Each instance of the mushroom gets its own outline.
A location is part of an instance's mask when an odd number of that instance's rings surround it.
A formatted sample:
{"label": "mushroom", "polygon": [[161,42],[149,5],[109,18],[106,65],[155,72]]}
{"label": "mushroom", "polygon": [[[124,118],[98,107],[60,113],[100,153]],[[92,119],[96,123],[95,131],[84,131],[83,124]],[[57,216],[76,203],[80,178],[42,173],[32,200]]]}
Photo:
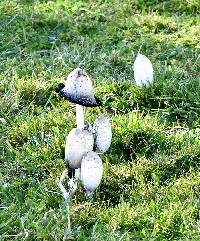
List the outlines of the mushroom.
{"label": "mushroom", "polygon": [[[86,153],[93,150],[94,146],[94,138],[91,125],[88,122],[84,121],[84,130],[82,131],[84,138],[85,145],[84,148],[84,152]],[[80,168],[76,168],[78,169],[75,169],[75,173],[74,175],[75,179],[80,179]],[[69,177],[73,177],[73,169],[70,168],[68,164]],[[66,144],[66,146],[66,151],[68,148]],[[79,151],[78,149],[77,152]]]}
{"label": "mushroom", "polygon": [[[67,192],[64,188],[61,182],[63,181],[66,176],[66,171],[63,172],[62,177],[58,184],[65,199],[68,196],[76,190],[77,184],[72,177],[73,177],[73,172],[75,169],[75,180],[79,179],[79,171],[81,176],[83,177],[83,182],[86,188],[88,195],[94,191],[98,186],[101,180],[102,172],[102,162],[98,155],[92,151],[94,147],[94,141],[93,130],[90,125],[86,122],[84,122],[84,107],[95,107],[101,105],[101,101],[94,96],[93,92],[92,83],[89,77],[85,71],[80,68],[76,68],[69,74],[67,78],[66,83],[60,83],[56,90],[59,94],[59,95],[72,102],[76,104],[76,118],[77,128],[72,129],[69,133],[66,139],[65,158],[68,166],[68,176],[71,178],[68,184],[70,187],[70,192]],[[89,184],[85,176],[88,168],[89,175]],[[95,180],[95,171],[97,167],[98,171]],[[90,183],[90,180],[94,180],[94,182]],[[80,167],[83,168],[83,170],[80,170]]]}
{"label": "mushroom", "polygon": [[109,148],[111,144],[112,136],[112,132],[111,125],[108,119],[109,118],[103,117],[96,119],[93,125],[93,131],[95,138],[95,146],[98,152],[99,151],[105,153]]}
{"label": "mushroom", "polygon": [[91,131],[88,129],[84,129],[83,132],[85,143],[85,151],[86,153],[93,150],[94,144],[94,137],[92,131]]}
{"label": "mushroom", "polygon": [[84,155],[81,164],[81,180],[83,184],[86,191],[86,196],[91,197],[94,191],[96,190],[100,183],[102,178],[103,170],[103,166],[102,161],[98,155],[98,154],[92,151]]}
{"label": "mushroom", "polygon": [[93,150],[94,144],[94,138],[92,133],[87,130],[81,130],[78,128],[73,128],[69,133],[66,139],[65,156],[65,161],[67,162],[69,170],[70,169],[75,169],[80,168],[81,164],[81,161],[84,154]]}
{"label": "mushroom", "polygon": [[101,101],[97,98],[94,96],[93,91],[92,83],[90,78],[87,73],[83,69],[79,68],[76,68],[68,75],[67,80],[65,84],[61,83],[58,86],[56,90],[59,94],[61,96],[70,101],[74,103],[76,103],[76,116],[77,128],[82,129],[84,129],[84,111],[83,106],[88,107],[95,107],[101,105]]}
{"label": "mushroom", "polygon": [[74,169],[80,168],[82,158],[85,153],[85,140],[84,136],[83,131],[77,128],[73,128],[69,133],[66,139],[65,158],[69,168]]}
{"label": "mushroom", "polygon": [[153,69],[151,61],[144,55],[140,54],[138,54],[134,63],[133,68],[134,72],[134,76],[136,84],[138,87],[142,87],[144,84],[148,90],[149,89],[151,84],[152,84],[153,80]]}

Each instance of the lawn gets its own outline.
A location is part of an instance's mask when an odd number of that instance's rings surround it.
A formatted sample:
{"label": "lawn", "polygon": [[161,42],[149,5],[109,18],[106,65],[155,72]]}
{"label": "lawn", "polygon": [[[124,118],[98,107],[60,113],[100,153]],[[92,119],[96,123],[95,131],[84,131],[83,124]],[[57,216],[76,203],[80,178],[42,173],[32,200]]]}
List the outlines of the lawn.
{"label": "lawn", "polygon": [[[53,1],[43,0],[1,0],[0,5],[0,128],[1,135],[0,140],[1,155],[0,164],[0,240],[68,240],[67,220],[68,216],[65,203],[56,183],[66,165],[64,159],[65,137],[75,125],[75,105],[60,98],[54,90],[58,83],[62,82],[75,67],[83,67],[92,78],[95,94],[103,101],[103,107],[87,108],[86,119],[91,123],[99,116],[109,116],[112,126],[113,135],[112,144],[108,152],[101,156],[104,166],[103,181],[91,200],[86,199],[81,183],[72,200],[70,214],[73,239],[79,241],[107,241],[200,240],[200,78],[200,2],[196,0],[170,0],[166,1],[150,0],[146,1],[138,0],[106,0],[88,1],[57,0]],[[139,50],[152,61],[154,69],[154,83],[148,92],[145,88],[138,89],[134,84],[134,77],[132,66]]]}

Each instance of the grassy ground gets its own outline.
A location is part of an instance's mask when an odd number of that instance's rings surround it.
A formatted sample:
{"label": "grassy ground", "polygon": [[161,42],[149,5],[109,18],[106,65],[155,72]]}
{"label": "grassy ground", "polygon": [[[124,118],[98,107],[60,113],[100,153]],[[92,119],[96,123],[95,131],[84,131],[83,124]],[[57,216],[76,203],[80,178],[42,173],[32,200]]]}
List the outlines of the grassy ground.
{"label": "grassy ground", "polygon": [[[199,240],[200,190],[200,52],[199,38],[200,34],[200,2],[196,0],[141,1],[117,0],[80,1],[64,0],[49,1],[17,0],[9,1],[5,0],[0,2],[0,110],[1,149],[0,172],[0,240],[67,240],[67,217],[66,208],[56,182],[65,166],[63,159],[65,137],[75,125],[75,109],[74,105],[64,101],[55,94],[54,89],[74,67],[81,66],[92,76],[96,95],[103,100],[103,108],[87,108],[86,119],[92,122],[100,115],[112,112],[117,113],[110,116],[113,128],[113,141],[109,152],[102,156],[104,167],[104,173],[101,186],[96,192],[92,201],[86,200],[81,186],[74,197],[71,210],[72,234],[75,240],[138,240]],[[133,73],[131,66],[139,50],[152,60],[155,72],[154,84],[148,93],[145,89],[137,89],[133,83]],[[81,209],[83,203],[85,207]]]}

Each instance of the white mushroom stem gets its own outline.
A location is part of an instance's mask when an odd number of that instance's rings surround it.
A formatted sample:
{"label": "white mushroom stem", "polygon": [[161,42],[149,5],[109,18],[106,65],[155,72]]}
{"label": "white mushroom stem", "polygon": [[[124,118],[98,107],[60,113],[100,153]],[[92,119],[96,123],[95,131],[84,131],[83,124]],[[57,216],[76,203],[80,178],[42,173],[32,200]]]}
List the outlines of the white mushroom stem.
{"label": "white mushroom stem", "polygon": [[68,204],[69,200],[69,196],[70,196],[69,192],[67,192],[67,191],[64,187],[61,182],[58,182],[57,184],[61,191],[62,195],[64,199]]}
{"label": "white mushroom stem", "polygon": [[78,129],[83,130],[84,128],[84,110],[83,106],[82,106],[78,104],[76,104],[76,118],[77,128],[80,128]]}
{"label": "white mushroom stem", "polygon": [[62,182],[67,178],[67,174],[68,172],[66,168],[61,175],[59,182],[57,184],[61,191],[62,195],[64,199],[67,203],[70,202],[70,198],[72,197],[75,192],[77,188],[77,182],[78,178],[76,176],[75,181],[73,178],[69,180],[68,184],[69,188],[69,190],[68,192],[62,184]]}
{"label": "white mushroom stem", "polygon": [[67,176],[67,169],[65,169],[61,175],[60,180],[57,184],[61,191],[63,197],[66,202],[69,202],[70,192],[67,191],[62,184],[62,182]]}
{"label": "white mushroom stem", "polygon": [[60,180],[57,184],[61,191],[61,192],[66,204],[67,214],[67,224],[69,235],[71,235],[71,228],[70,211],[70,198],[72,194],[72,191],[74,194],[76,187],[77,189],[77,185],[74,185],[73,188],[71,184],[70,187],[71,188],[69,192],[68,192],[62,184],[62,180],[63,182],[64,180],[67,176],[67,169],[65,169],[62,174],[60,178]]}

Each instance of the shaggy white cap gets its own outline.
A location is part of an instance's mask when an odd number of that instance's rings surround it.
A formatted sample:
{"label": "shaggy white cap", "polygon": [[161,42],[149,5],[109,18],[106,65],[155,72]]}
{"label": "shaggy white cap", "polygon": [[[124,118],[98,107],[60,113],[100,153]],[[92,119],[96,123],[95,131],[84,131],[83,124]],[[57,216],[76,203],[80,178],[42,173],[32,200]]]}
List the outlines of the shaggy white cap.
{"label": "shaggy white cap", "polygon": [[83,69],[79,68],[75,68],[68,76],[67,79],[64,84],[59,84],[57,91],[63,97],[70,101],[80,105],[94,107],[99,105],[102,103],[94,96],[93,91],[92,82],[90,78],[87,73]]}
{"label": "shaggy white cap", "polygon": [[77,128],[73,128],[69,133],[66,139],[65,158],[65,159],[68,164],[70,168],[75,169],[80,167],[82,158],[85,153],[85,139],[83,133],[80,129]]}
{"label": "shaggy white cap", "polygon": [[73,169],[80,168],[83,155],[88,152],[93,150],[94,144],[94,138],[92,133],[87,130],[81,130],[78,128],[73,128],[69,133],[66,139],[65,158],[66,162],[68,163],[69,167]]}
{"label": "shaggy white cap", "polygon": [[103,166],[102,161],[98,155],[98,154],[92,151],[84,155],[81,164],[81,180],[86,190],[86,194],[87,196],[91,196],[92,194],[99,185],[101,181],[103,172]]}
{"label": "shaggy white cap", "polygon": [[97,149],[97,151],[103,152],[103,153],[107,151],[109,148],[111,144],[112,136],[112,130],[111,125],[109,121],[106,117],[102,117],[95,120],[93,127],[93,131],[95,138],[95,145]]}
{"label": "shaggy white cap", "polygon": [[151,62],[145,55],[139,54],[138,54],[134,63],[133,68],[134,72],[134,76],[136,84],[138,87],[142,87],[142,85],[145,85],[147,89],[149,88],[153,81],[153,68]]}

